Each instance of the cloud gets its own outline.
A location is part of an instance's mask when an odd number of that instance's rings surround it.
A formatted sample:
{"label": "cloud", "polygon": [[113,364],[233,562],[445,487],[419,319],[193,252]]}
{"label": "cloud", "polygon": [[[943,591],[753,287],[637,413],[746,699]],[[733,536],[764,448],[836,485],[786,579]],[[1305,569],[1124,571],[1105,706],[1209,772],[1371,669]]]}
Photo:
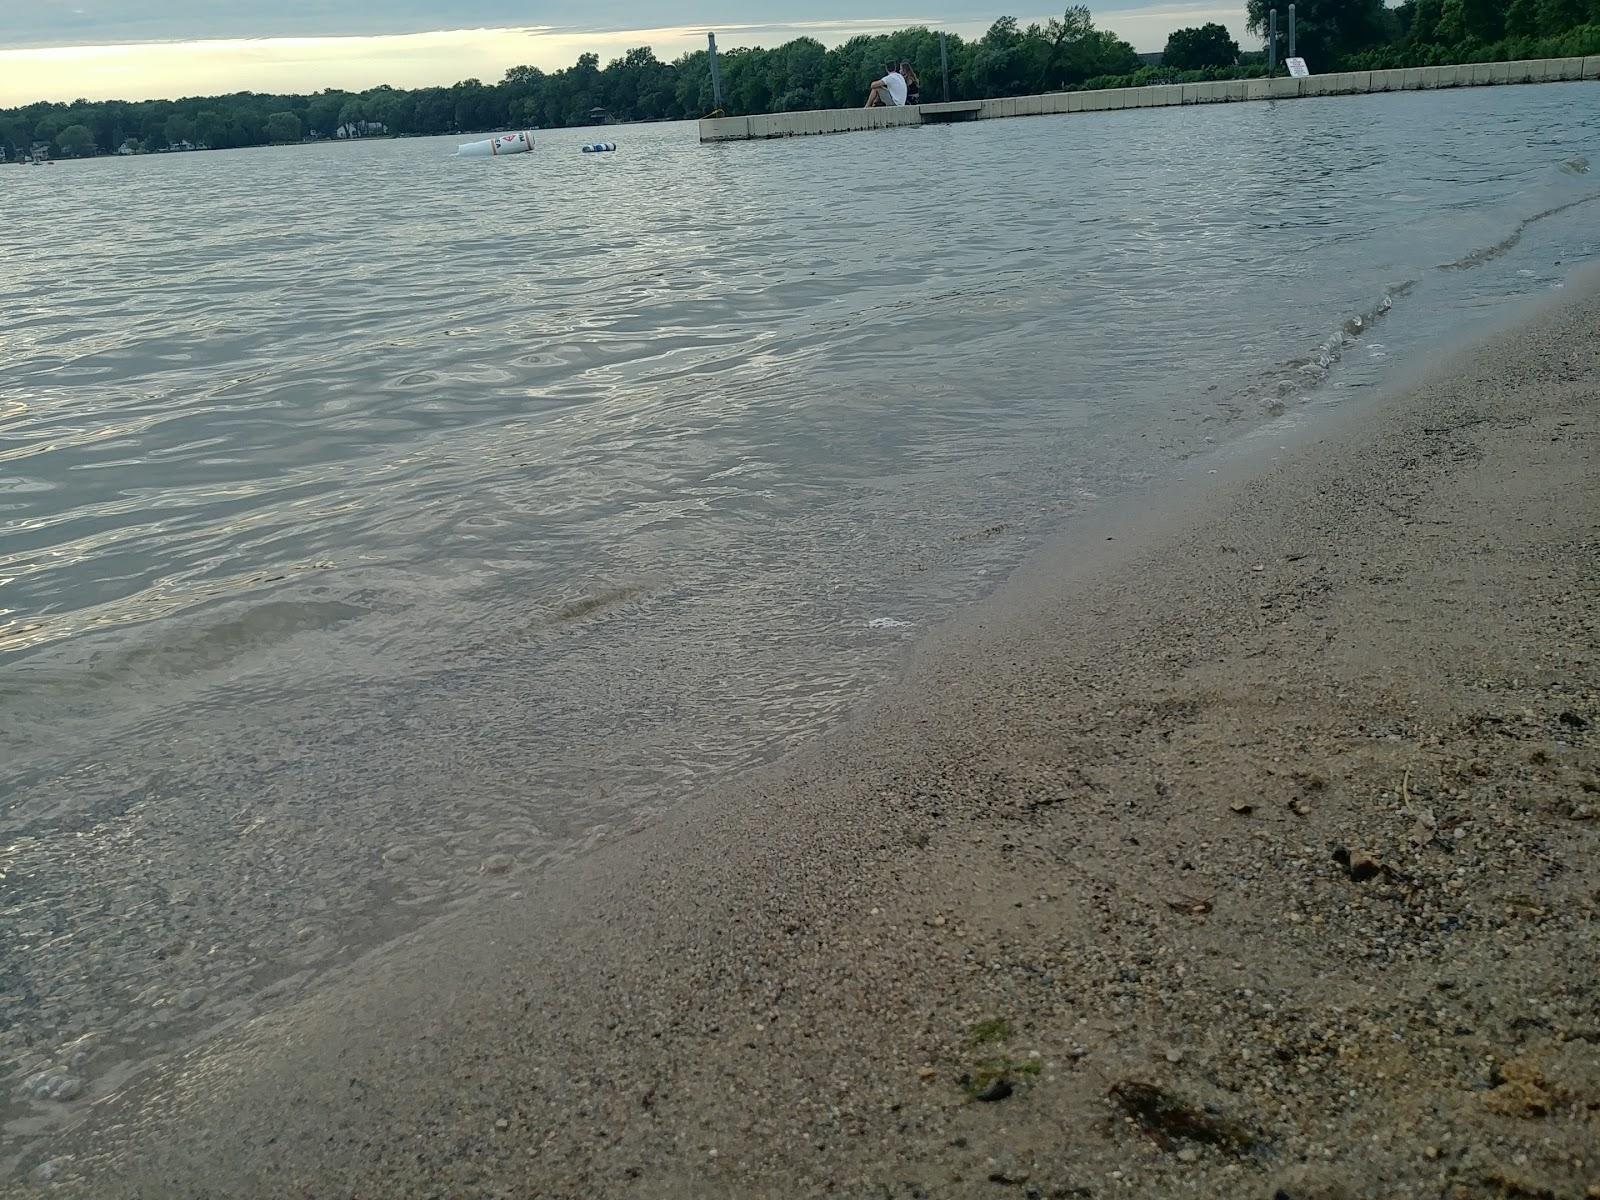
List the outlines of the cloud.
{"label": "cloud", "polygon": [[[702,3],[645,4],[638,0],[453,0],[389,0],[373,6],[344,0],[37,0],[7,0],[4,36],[8,49],[172,41],[200,41],[382,35],[432,32],[445,28],[503,28],[527,25],[564,31],[648,28],[674,26],[710,27],[752,22],[781,24],[794,16],[794,5],[776,0],[706,0]],[[807,9],[808,20],[848,19],[859,16],[859,9],[845,0],[826,0]]]}
{"label": "cloud", "polygon": [[[386,0],[382,5],[365,5],[344,0],[5,0],[5,48],[34,48],[174,41],[178,42],[412,34],[450,29],[535,27],[560,32],[645,30],[663,28],[721,29],[744,25],[778,28],[794,25],[794,0],[672,0],[648,4],[640,0],[424,0]],[[991,0],[940,8],[935,12],[910,11],[872,16],[873,26],[895,28],[915,24],[984,29],[1007,6]],[[816,0],[806,8],[806,23],[838,27],[862,18],[860,6],[847,0]],[[1120,12],[1150,7],[1135,0],[1111,0],[1092,7],[1102,25]]]}

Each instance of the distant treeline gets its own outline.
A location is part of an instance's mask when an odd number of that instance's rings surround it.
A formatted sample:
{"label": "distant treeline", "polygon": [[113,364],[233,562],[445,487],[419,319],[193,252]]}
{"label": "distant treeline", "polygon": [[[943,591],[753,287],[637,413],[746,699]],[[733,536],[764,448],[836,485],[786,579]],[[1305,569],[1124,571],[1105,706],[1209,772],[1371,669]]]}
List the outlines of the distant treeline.
{"label": "distant treeline", "polygon": [[[597,120],[638,121],[700,118],[716,108],[705,50],[664,62],[643,46],[602,67],[596,54],[584,54],[573,66],[549,73],[527,66],[512,68],[496,85],[470,79],[451,86],[408,90],[380,87],[358,93],[329,90],[312,95],[239,94],[173,101],[41,103],[0,112],[0,148],[18,154],[46,144],[53,155],[75,156],[196,146],[230,148],[344,136],[446,134],[509,128],[589,125]],[[1297,0],[1297,49],[1314,71],[1600,54],[1600,0],[1410,0],[1391,10],[1380,0]],[[1041,24],[1002,17],[975,42],[948,34],[951,99],[977,99],[1063,90],[1244,77],[1266,73],[1262,52],[1242,53],[1225,28],[1215,24],[1173,31],[1159,66],[1144,65],[1129,43],[1094,25],[1089,9],[1079,6]],[[724,112],[742,114],[856,106],[888,61],[910,61],[921,77],[924,101],[943,99],[939,32],[918,26],[883,35],[857,37],[831,50],[807,37],[773,48],[733,48],[720,53]],[[1246,0],[1250,30],[1264,36],[1268,11],[1279,0]]]}

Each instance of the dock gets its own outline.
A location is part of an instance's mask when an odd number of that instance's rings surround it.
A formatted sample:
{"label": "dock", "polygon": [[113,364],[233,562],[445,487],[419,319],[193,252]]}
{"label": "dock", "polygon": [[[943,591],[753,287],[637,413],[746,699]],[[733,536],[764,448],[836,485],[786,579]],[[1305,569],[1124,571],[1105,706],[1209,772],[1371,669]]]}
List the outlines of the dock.
{"label": "dock", "polygon": [[894,107],[819,110],[703,119],[698,123],[701,143],[755,140],[873,130],[962,121],[1109,111],[1122,109],[1291,99],[1480,86],[1600,80],[1600,56],[1335,73],[1297,78],[1288,77],[1157,85]]}

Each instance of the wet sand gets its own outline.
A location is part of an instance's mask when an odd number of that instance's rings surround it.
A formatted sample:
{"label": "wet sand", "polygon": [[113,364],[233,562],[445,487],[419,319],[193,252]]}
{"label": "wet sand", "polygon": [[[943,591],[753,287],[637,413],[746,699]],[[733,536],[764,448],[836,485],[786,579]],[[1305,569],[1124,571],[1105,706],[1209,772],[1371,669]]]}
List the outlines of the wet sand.
{"label": "wet sand", "polygon": [[853,724],[770,770],[684,803],[673,817],[539,878],[512,871],[495,906],[428,931],[338,985],[100,1106],[85,1132],[56,1142],[49,1194],[109,1197],[1000,1197],[1600,1197],[1600,677],[1600,290],[1591,276],[1556,305],[1399,391],[1351,405],[1285,451],[1264,447],[1101,525],[1073,530],[965,621],[923,641],[898,686],[864,707]]}

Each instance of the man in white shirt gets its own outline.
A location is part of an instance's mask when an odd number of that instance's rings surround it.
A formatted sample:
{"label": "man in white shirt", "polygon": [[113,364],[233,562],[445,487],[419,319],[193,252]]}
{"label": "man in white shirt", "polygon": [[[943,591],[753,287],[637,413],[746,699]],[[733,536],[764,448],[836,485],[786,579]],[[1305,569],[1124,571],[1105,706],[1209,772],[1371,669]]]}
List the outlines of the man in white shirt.
{"label": "man in white shirt", "polygon": [[901,106],[905,104],[908,91],[907,80],[892,64],[883,78],[874,81],[871,85],[865,107],[884,106]]}

